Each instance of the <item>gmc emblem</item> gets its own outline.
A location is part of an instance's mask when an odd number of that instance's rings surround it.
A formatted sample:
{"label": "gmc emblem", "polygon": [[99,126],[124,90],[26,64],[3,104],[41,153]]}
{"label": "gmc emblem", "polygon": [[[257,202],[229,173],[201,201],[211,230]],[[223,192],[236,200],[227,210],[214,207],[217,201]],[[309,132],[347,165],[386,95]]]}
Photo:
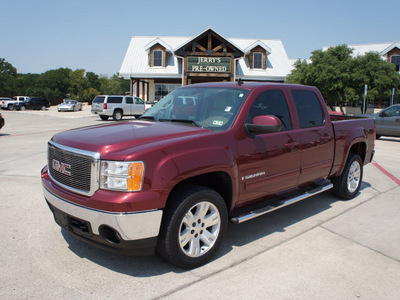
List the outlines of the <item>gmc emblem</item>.
{"label": "gmc emblem", "polygon": [[70,173],[71,165],[61,162],[58,161],[54,159],[52,161],[52,168],[57,171],[65,175],[70,176],[71,176],[71,171]]}

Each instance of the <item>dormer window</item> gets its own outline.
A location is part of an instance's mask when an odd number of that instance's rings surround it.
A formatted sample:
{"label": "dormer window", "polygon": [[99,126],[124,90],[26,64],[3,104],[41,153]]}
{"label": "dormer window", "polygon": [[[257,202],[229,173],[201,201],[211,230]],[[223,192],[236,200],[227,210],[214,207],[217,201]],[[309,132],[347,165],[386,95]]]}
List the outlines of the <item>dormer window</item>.
{"label": "dormer window", "polygon": [[153,66],[158,67],[162,67],[163,65],[163,51],[159,50],[154,50],[153,53]]}
{"label": "dormer window", "polygon": [[263,67],[263,53],[258,52],[254,52],[256,53],[253,53],[253,68],[256,69],[262,69]]}
{"label": "dormer window", "polygon": [[391,61],[395,66],[397,72],[399,72],[400,68],[400,55],[392,55],[391,57]]}

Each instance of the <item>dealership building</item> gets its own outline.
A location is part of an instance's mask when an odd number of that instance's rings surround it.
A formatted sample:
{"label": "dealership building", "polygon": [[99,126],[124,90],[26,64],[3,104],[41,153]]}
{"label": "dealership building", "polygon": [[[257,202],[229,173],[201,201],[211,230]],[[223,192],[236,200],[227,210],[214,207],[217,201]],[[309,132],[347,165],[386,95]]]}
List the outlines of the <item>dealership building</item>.
{"label": "dealership building", "polygon": [[159,100],[173,90],[181,86],[197,83],[219,81],[234,81],[240,78],[244,81],[283,82],[292,69],[292,62],[288,57],[281,40],[225,38],[210,27],[201,33],[193,37],[167,37],[145,36],[133,36],[120,69],[119,76],[130,80],[130,93],[147,101]]}

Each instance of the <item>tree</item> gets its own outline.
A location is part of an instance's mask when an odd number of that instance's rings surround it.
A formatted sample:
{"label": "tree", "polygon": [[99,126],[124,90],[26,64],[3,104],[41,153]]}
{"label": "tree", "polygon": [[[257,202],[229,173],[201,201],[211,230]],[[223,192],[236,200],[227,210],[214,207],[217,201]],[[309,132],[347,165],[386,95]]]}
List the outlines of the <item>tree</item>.
{"label": "tree", "polygon": [[87,80],[89,89],[90,88],[92,88],[96,90],[100,90],[100,86],[101,84],[98,75],[92,72],[87,72],[85,76]]}
{"label": "tree", "polygon": [[111,94],[118,95],[125,94],[125,92],[129,91],[129,81],[118,77],[119,76],[115,74],[109,79],[109,78],[104,76],[99,79],[101,84],[100,89],[101,93],[104,94]]}
{"label": "tree", "polygon": [[[361,93],[364,89],[365,83],[368,87],[367,100],[373,101],[377,98],[379,102],[377,106],[382,107],[384,97],[390,97],[392,92],[392,88],[398,88],[400,85],[400,74],[395,71],[395,67],[392,63],[382,60],[380,54],[376,52],[369,52],[362,56],[357,56],[352,63],[352,85],[355,90]],[[362,96],[358,98],[362,98]]]}
{"label": "tree", "polygon": [[35,92],[29,94],[31,95],[40,96],[44,96],[50,98],[56,98],[60,99],[65,98],[68,93],[70,87],[69,76],[71,69],[65,68],[58,68],[60,69],[51,70],[47,71],[39,76],[35,87],[33,87]]}
{"label": "tree", "polygon": [[70,88],[69,90],[72,96],[71,97],[73,98],[77,97],[76,98],[80,100],[81,93],[87,88],[88,84],[88,80],[84,77],[85,73],[85,69],[78,69],[74,71],[70,70],[69,75]]}
{"label": "tree", "polygon": [[325,51],[319,50],[312,52],[311,63],[298,60],[295,64],[295,68],[287,78],[287,82],[292,83],[296,83],[308,85],[317,86],[327,102],[327,104],[332,106],[332,104],[339,100],[342,108],[346,93],[351,87],[349,70],[351,61],[351,56],[352,50],[346,45],[340,45],[335,47],[332,47]]}
{"label": "tree", "polygon": [[90,104],[95,97],[100,94],[99,91],[91,87],[83,91],[81,95],[80,100],[84,102],[88,102]]}
{"label": "tree", "polygon": [[12,86],[17,74],[17,72],[16,68],[11,65],[13,64],[8,63],[4,58],[0,58],[0,95],[9,96],[13,95],[12,94]]}
{"label": "tree", "polygon": [[392,89],[400,86],[400,75],[395,70],[394,65],[381,59],[381,57],[378,53],[370,52],[362,56],[352,57],[352,49],[345,45],[334,46],[325,51],[317,50],[312,53],[311,59],[311,63],[299,60],[294,64],[295,68],[287,78],[287,82],[318,86],[328,105],[332,106],[334,102],[339,101],[341,110],[345,100],[350,104],[359,102],[363,99],[364,85],[368,84],[368,100],[372,101],[378,99],[381,106],[383,98],[390,96]]}

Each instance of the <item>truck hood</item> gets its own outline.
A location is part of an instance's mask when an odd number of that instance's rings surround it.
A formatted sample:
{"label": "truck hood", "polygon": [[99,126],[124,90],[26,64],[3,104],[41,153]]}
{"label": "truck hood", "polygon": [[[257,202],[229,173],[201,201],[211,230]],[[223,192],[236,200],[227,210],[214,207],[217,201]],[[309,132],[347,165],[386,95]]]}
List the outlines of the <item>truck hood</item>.
{"label": "truck hood", "polygon": [[[112,159],[115,155],[119,155],[119,160],[123,160],[126,155],[131,154],[134,147],[167,141],[170,142],[176,139],[187,137],[208,134],[211,130],[188,125],[174,124],[166,122],[136,121],[130,121],[132,122],[116,123],[109,125],[104,125],[81,128],[71,130],[56,134],[52,139],[56,143],[73,148],[100,153],[102,159]],[[128,149],[127,153],[123,154]]]}

